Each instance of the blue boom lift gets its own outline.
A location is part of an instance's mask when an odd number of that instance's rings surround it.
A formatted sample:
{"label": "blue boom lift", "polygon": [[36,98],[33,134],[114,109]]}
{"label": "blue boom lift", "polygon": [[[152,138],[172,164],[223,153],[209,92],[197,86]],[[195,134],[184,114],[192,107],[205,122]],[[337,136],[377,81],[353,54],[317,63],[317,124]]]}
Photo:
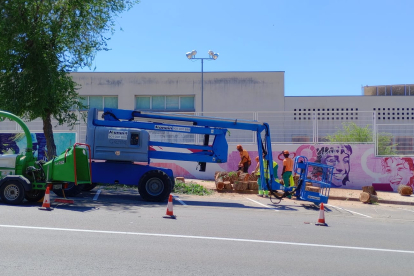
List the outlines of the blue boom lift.
{"label": "blue boom lift", "polygon": [[[143,199],[149,201],[162,201],[166,199],[173,189],[174,183],[174,178],[172,170],[147,165],[151,159],[161,159],[199,162],[200,171],[205,171],[207,163],[222,163],[227,162],[228,146],[225,136],[228,129],[248,130],[256,132],[259,157],[265,152],[266,165],[273,165],[269,124],[254,121],[164,113],[137,111],[105,108],[102,116],[103,120],[98,119],[98,109],[90,109],[88,114],[86,143],[90,145],[93,159],[92,166],[93,181],[97,183],[118,183],[128,185],[137,185],[140,194]],[[173,132],[203,135],[203,145],[151,141],[149,131]],[[299,189],[286,189],[274,180],[273,170],[269,167],[269,179],[264,177],[264,162],[260,157],[260,175],[262,183],[266,184],[272,195],[279,199],[294,193]],[[163,151],[149,150],[153,146],[163,147]],[[179,152],[183,148],[192,150],[190,152]],[[275,192],[278,190],[283,190],[282,194]],[[213,140],[210,145],[210,136]]]}

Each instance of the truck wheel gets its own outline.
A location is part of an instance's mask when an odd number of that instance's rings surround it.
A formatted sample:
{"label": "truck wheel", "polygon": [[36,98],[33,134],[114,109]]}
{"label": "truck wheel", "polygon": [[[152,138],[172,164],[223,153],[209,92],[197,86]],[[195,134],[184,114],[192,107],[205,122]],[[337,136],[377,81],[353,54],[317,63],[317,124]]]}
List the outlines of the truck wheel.
{"label": "truck wheel", "polygon": [[24,196],[27,201],[32,202],[37,202],[44,197],[45,193],[45,190],[32,190],[30,191],[26,191]]}
{"label": "truck wheel", "polygon": [[[68,186],[65,190],[64,188],[64,193],[66,197],[74,197],[81,193],[83,188],[83,185],[75,185],[75,183],[74,182],[70,182],[69,184],[68,182]],[[62,197],[63,197],[63,194],[62,189],[53,189],[53,191],[57,196]]]}
{"label": "truck wheel", "polygon": [[20,182],[14,180],[10,180],[4,182],[0,189],[0,195],[2,199],[6,204],[17,205],[22,203],[24,199],[25,192],[23,186]]}
{"label": "truck wheel", "polygon": [[157,170],[154,171],[150,171],[144,174],[140,180],[138,185],[138,189],[139,193],[144,200],[149,201],[157,202],[166,200],[171,192],[172,185],[170,179],[167,174],[161,171]]}
{"label": "truck wheel", "polygon": [[96,187],[97,185],[97,183],[93,183],[91,184],[86,184],[82,185],[83,187],[83,191],[90,191]]}

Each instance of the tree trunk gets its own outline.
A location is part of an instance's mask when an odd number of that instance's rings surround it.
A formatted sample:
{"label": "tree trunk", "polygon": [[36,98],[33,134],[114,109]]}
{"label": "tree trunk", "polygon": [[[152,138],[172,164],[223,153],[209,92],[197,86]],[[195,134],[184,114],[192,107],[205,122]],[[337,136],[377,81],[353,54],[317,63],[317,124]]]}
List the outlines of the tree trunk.
{"label": "tree trunk", "polygon": [[378,202],[378,198],[377,195],[374,195],[367,192],[363,192],[360,194],[360,198],[359,198],[361,202],[366,203],[373,203]]}
{"label": "tree trunk", "polygon": [[56,155],[56,146],[54,141],[53,132],[51,121],[51,115],[49,114],[48,113],[47,117],[42,119],[43,121],[43,129],[46,140],[47,154],[47,156],[48,160],[52,160]]}

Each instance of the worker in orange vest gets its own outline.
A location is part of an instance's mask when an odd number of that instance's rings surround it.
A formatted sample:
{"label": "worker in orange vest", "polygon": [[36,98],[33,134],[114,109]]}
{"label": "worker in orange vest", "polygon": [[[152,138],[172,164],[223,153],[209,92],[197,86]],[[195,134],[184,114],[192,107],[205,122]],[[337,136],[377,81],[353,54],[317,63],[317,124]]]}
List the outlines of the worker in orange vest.
{"label": "worker in orange vest", "polygon": [[239,151],[241,160],[240,161],[238,165],[238,170],[244,171],[242,172],[244,173],[248,173],[248,168],[249,168],[251,164],[251,160],[249,155],[247,151],[240,145],[237,145],[237,150]]}
{"label": "worker in orange vest", "polygon": [[[292,175],[293,167],[293,163],[294,165],[293,159],[289,158],[289,156],[290,154],[288,150],[284,150],[283,152],[283,156],[286,158],[283,161],[283,166],[282,177],[284,182],[284,186],[285,188],[289,187],[290,183],[290,179]],[[291,198],[291,195],[289,195],[288,198]]]}

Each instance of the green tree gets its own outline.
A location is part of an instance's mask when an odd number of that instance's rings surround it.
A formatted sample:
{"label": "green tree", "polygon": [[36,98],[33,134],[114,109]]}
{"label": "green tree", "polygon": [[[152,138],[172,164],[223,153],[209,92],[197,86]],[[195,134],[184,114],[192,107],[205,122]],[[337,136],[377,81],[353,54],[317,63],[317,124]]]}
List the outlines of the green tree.
{"label": "green tree", "polygon": [[[342,125],[342,129],[338,131],[331,135],[327,135],[326,138],[329,142],[344,143],[356,142],[365,143],[373,142],[373,133],[369,126],[361,127],[357,125],[353,122],[343,122]],[[393,136],[389,133],[379,133],[377,136],[377,141],[378,155],[396,155],[396,151],[395,147],[398,145],[392,143]]]}
{"label": "green tree", "polygon": [[114,18],[124,11],[129,10],[139,0],[0,0],[0,109],[8,111],[28,120],[41,118],[43,122],[43,129],[46,139],[49,159],[56,155],[56,147],[53,137],[52,118],[56,119],[59,125],[65,124],[72,126],[78,121],[77,114],[72,110],[84,107],[77,91],[79,87],[72,79],[69,73],[83,67],[90,67],[97,52],[103,50],[108,50],[107,41],[114,31]]}

